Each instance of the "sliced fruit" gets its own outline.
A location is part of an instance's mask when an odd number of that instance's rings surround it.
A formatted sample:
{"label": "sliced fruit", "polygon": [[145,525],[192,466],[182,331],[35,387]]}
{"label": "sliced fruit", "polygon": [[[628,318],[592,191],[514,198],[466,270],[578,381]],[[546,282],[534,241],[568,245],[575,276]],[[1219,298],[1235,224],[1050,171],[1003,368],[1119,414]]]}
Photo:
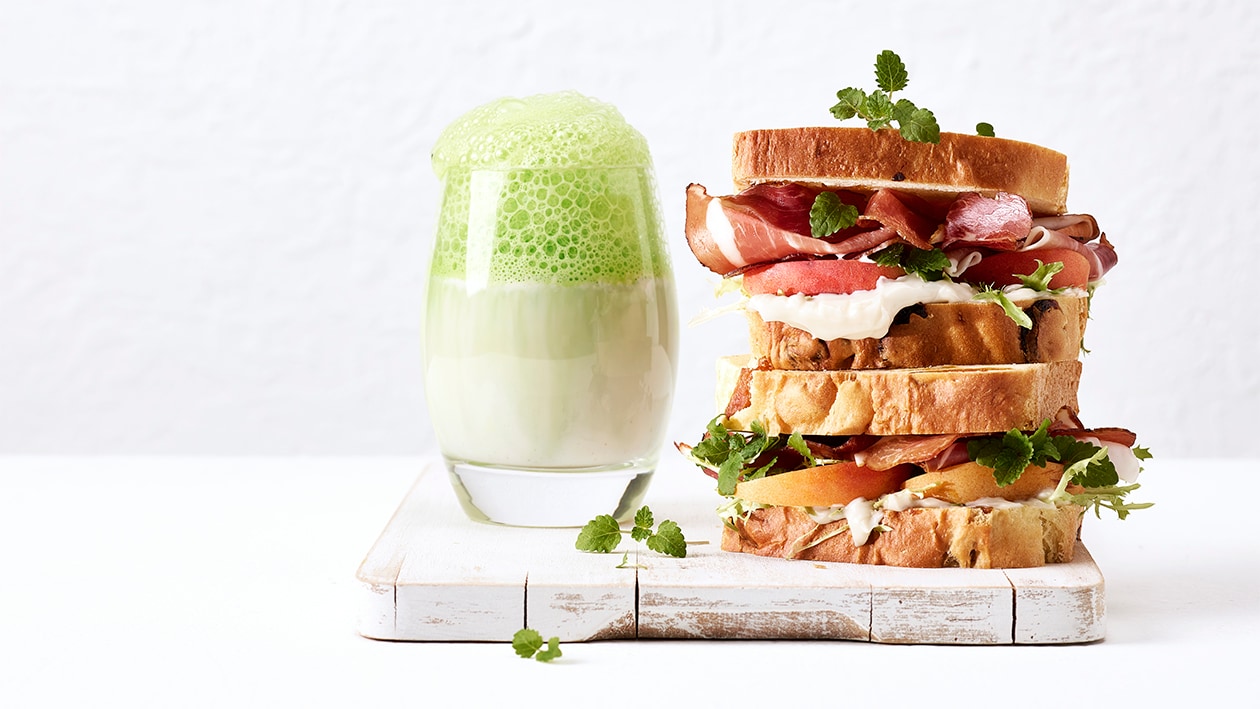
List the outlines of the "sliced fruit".
{"label": "sliced fruit", "polygon": [[1049,283],[1050,289],[1073,286],[1083,288],[1087,286],[1090,270],[1089,262],[1084,256],[1070,249],[1048,248],[1019,252],[1003,252],[988,256],[962,273],[958,279],[972,284],[987,284],[999,287],[1021,283],[1016,274],[1026,276],[1031,274],[1039,267],[1038,260],[1042,263],[1061,262],[1065,267],[1052,277]]}
{"label": "sliced fruit", "polygon": [[882,471],[874,471],[851,462],[843,462],[807,468],[740,483],[736,487],[735,496],[753,503],[781,506],[803,506],[822,507],[846,504],[859,497],[873,500],[884,494],[897,491],[908,477],[913,467],[905,465]]}
{"label": "sliced fruit", "polygon": [[879,277],[896,278],[906,274],[901,268],[880,266],[869,262],[839,259],[783,261],[748,269],[743,275],[744,288],[751,294],[814,295],[826,293],[847,294],[857,291],[873,289]]}
{"label": "sliced fruit", "polygon": [[922,492],[927,496],[959,504],[970,502],[978,499],[995,497],[1013,501],[1025,500],[1034,497],[1045,489],[1056,487],[1063,467],[1052,463],[1047,467],[1029,466],[1014,483],[1000,488],[995,481],[992,469],[974,462],[968,462],[935,472],[919,474],[905,481],[901,488]]}

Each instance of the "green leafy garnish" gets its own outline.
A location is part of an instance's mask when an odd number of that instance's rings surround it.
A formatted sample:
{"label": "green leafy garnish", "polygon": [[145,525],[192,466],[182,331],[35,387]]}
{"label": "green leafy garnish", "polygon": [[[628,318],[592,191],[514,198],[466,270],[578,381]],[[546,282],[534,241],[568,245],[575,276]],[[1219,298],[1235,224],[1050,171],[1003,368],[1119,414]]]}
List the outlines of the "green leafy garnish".
{"label": "green leafy garnish", "polygon": [[724,417],[719,415],[709,422],[707,427],[708,435],[690,450],[692,457],[716,470],[718,474],[718,492],[723,495],[733,495],[736,484],[742,479],[748,480],[763,476],[772,469],[777,459],[772,460],[755,470],[740,475],[746,467],[779,442],[778,436],[768,436],[760,423],[755,422],[750,426],[753,430],[751,435],[726,430],[721,421]]}
{"label": "green leafy garnish", "polygon": [[512,646],[517,655],[523,659],[533,658],[541,662],[549,662],[562,656],[562,652],[559,647],[559,638],[555,636],[550,637],[546,642],[546,650],[541,634],[536,630],[525,628],[515,632],[512,641]]}
{"label": "green leafy garnish", "polygon": [[1038,291],[1055,292],[1048,287],[1054,275],[1063,270],[1064,266],[1063,262],[1056,262],[1044,263],[1037,259],[1038,268],[1031,274],[1027,275],[1013,274],[1019,279],[1023,286]]}
{"label": "green leafy garnish", "polygon": [[1030,464],[1044,465],[1048,458],[1058,459],[1058,452],[1048,435],[1049,420],[1046,420],[1032,435],[1026,435],[1017,429],[1012,429],[1000,438],[982,438],[969,440],[966,445],[970,459],[994,470],[994,478],[999,487],[1014,483]]}
{"label": "green leafy garnish", "polygon": [[646,538],[646,544],[650,550],[676,558],[686,558],[686,541],[678,524],[670,520],[665,520],[660,525],[656,533],[652,534]]}
{"label": "green leafy garnish", "polygon": [[587,523],[581,530],[575,544],[578,550],[602,553],[612,552],[621,542],[622,534],[619,524],[615,518],[606,514],[598,516]]}
{"label": "green leafy garnish", "polygon": [[818,465],[816,458],[810,450],[803,437],[799,432],[793,432],[787,440],[787,445],[800,454],[810,468]]}
{"label": "green leafy garnish", "polygon": [[877,89],[869,93],[861,89],[849,87],[837,92],[838,101],[830,110],[833,116],[841,121],[857,117],[863,119],[872,130],[880,130],[895,122],[903,139],[915,142],[940,143],[940,130],[932,111],[918,107],[907,99],[893,100],[893,94],[905,88],[908,83],[908,73],[904,64],[898,55],[890,50],[885,50],[876,56],[875,69]]}
{"label": "green leafy garnish", "polygon": [[844,203],[835,193],[823,191],[817,195],[810,210],[810,218],[811,234],[815,237],[826,237],[855,224],[859,215],[859,211],[855,206]]}
{"label": "green leafy garnish", "polygon": [[985,122],[981,122],[976,124],[976,134],[985,137],[995,137],[994,127],[989,123]]}
{"label": "green leafy garnish", "polygon": [[950,265],[949,259],[940,248],[921,249],[899,242],[882,249],[871,256],[879,266],[903,268],[908,274],[917,275],[925,281],[937,281],[944,278],[944,272]]}
{"label": "green leafy garnish", "polygon": [[[1051,502],[1077,504],[1084,507],[1093,507],[1097,515],[1104,508],[1114,510],[1122,520],[1133,510],[1149,508],[1153,503],[1127,503],[1123,497],[1140,486],[1134,485],[1122,486],[1114,464],[1109,457],[1107,448],[1069,436],[1049,436],[1050,419],[1046,419],[1032,434],[1026,435],[1015,428],[1000,437],[972,439],[967,442],[968,456],[975,462],[993,469],[995,480],[1000,487],[1014,483],[1030,464],[1043,467],[1049,462],[1059,463],[1063,470],[1058,486],[1049,498]],[[1151,459],[1148,449],[1135,446],[1132,451],[1139,460]],[[1085,491],[1075,494],[1066,492],[1069,484],[1081,485]]]}
{"label": "green leafy garnish", "polygon": [[1131,511],[1150,508],[1155,503],[1128,503],[1124,498],[1130,493],[1140,488],[1140,484],[1132,484],[1123,486],[1112,486],[1097,488],[1086,488],[1084,492],[1077,494],[1067,493],[1066,490],[1061,494],[1057,492],[1051,499],[1055,501],[1062,501],[1088,508],[1093,507],[1096,517],[1101,517],[1101,511],[1104,507],[1116,513],[1119,519],[1124,520]]}
{"label": "green leafy garnish", "polygon": [[1003,291],[989,287],[987,287],[973,297],[976,300],[993,302],[1000,305],[1008,317],[1021,327],[1025,329],[1032,329],[1032,320],[1025,312],[1014,304]]}
{"label": "green leafy garnish", "polygon": [[[654,517],[649,507],[645,505],[636,512],[633,526],[628,532],[636,542],[646,542],[649,549],[671,556],[682,558],[686,556],[686,543],[680,527],[675,522],[668,520],[661,521],[658,531],[653,531]],[[600,515],[587,523],[580,531],[574,547],[581,551],[600,553],[611,553],[621,543],[623,532],[616,520],[610,515]],[[627,552],[618,568],[627,567]]]}
{"label": "green leafy garnish", "polygon": [[1106,454],[1106,449],[1087,442],[1077,440],[1069,436],[1056,436],[1053,441],[1058,453],[1055,459],[1065,467],[1065,476],[1070,475],[1074,482],[1086,487],[1102,487],[1114,485],[1119,482],[1119,477],[1113,463]]}

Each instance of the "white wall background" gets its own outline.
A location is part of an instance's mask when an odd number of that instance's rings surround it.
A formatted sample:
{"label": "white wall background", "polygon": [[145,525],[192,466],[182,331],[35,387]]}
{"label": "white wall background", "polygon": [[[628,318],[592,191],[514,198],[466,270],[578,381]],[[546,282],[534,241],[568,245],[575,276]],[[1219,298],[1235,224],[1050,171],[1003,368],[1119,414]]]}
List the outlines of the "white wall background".
{"label": "white wall background", "polygon": [[[1128,426],[1160,456],[1249,456],[1260,403],[1260,325],[1253,294],[1260,99],[1260,5],[1250,2],[791,2],[458,2],[188,2],[0,2],[0,454],[416,454],[434,450],[421,386],[418,326],[424,263],[438,203],[427,154],[440,130],[463,111],[492,98],[572,88],[613,103],[651,142],[673,247],[683,321],[712,304],[709,278],[688,253],[682,235],[682,190],[691,180],[728,191],[730,134],[748,128],[827,124],[836,89],[870,83],[873,56],[886,47],[900,52],[912,75],[906,97],[934,110],[945,130],[965,131],[986,119],[1004,136],[1040,143],[1068,153],[1073,167],[1069,208],[1097,215],[1120,254],[1120,264],[1096,298],[1080,399],[1086,424]],[[692,439],[710,416],[713,359],[747,347],[742,322],[730,317],[685,330],[672,438]]]}

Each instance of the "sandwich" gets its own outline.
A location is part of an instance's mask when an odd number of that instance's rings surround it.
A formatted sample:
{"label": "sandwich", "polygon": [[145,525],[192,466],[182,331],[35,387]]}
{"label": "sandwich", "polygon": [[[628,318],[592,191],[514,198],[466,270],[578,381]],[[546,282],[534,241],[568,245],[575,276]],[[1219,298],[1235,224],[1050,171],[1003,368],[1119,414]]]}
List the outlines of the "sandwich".
{"label": "sandwich", "polygon": [[[1094,217],[1067,212],[1068,166],[1065,155],[1037,145],[985,135],[948,133],[919,131],[925,111],[898,101],[902,130],[868,116],[868,128],[816,127],[746,131],[734,136],[732,171],[736,193],[717,197],[697,183],[687,187],[686,238],[699,263],[722,278],[720,291],[736,291],[749,329],[750,352],[718,361],[715,414],[701,440],[677,447],[718,483],[724,550],[781,558],[919,567],[1023,568],[1071,561],[1085,511],[1113,511],[1121,518],[1150,504],[1128,501],[1148,452],[1126,428],[1085,428],[1079,417],[1077,393],[1090,299],[1118,258]],[[833,114],[864,104],[847,88]],[[889,52],[876,61],[883,100],[891,96],[879,69]]]}

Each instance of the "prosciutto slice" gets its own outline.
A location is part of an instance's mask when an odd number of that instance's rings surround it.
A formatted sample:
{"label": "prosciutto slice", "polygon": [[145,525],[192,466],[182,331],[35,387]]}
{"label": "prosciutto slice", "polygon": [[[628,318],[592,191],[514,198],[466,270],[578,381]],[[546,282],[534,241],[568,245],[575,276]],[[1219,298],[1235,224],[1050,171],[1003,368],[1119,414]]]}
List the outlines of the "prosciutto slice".
{"label": "prosciutto slice", "polygon": [[[686,208],[686,238],[693,253],[702,264],[719,275],[726,276],[748,265],[772,262],[798,255],[841,255],[847,252],[845,246],[798,233],[784,226],[793,224],[793,219],[781,214],[774,218],[766,218],[757,210],[768,203],[764,200],[744,200],[710,196],[702,185],[692,184],[687,187]],[[710,206],[714,199],[720,200],[719,204],[724,217],[729,223],[710,228],[709,221]],[[808,206],[804,210],[806,229],[808,234]]]}
{"label": "prosciutto slice", "polygon": [[893,190],[882,189],[872,195],[862,216],[860,222],[871,223],[894,231],[895,235],[916,248],[923,249],[932,249],[930,239],[937,225],[911,210]]}
{"label": "prosciutto slice", "polygon": [[887,436],[879,438],[875,443],[863,450],[854,454],[854,461],[859,465],[880,471],[887,470],[904,463],[920,463],[933,459],[951,447],[961,436],[956,434],[944,434],[942,435],[925,435]]}
{"label": "prosciutto slice", "polygon": [[954,245],[961,243],[1004,251],[1016,250],[1020,241],[1028,235],[1033,225],[1032,213],[1026,201],[1017,195],[999,192],[992,199],[976,193],[965,193],[958,196],[947,213],[944,228],[943,248],[947,249]]}
{"label": "prosciutto slice", "polygon": [[1086,258],[1090,265],[1089,282],[1097,281],[1118,263],[1118,256],[1104,234],[1097,231],[1096,222],[1087,215],[1063,215],[1084,217],[1094,224],[1092,231],[1085,235],[1079,235],[1083,230],[1081,223],[1070,224],[1063,229],[1051,228],[1044,223],[1034,224],[1021,250],[1028,251],[1050,248],[1065,248],[1073,250]]}
{"label": "prosciutto slice", "polygon": [[[927,203],[889,190],[881,190],[868,197],[852,192],[841,191],[836,193],[843,202],[857,208],[860,214],[857,224],[824,238],[812,237],[808,214],[820,190],[800,185],[758,185],[733,196],[710,196],[702,185],[692,184],[687,189],[686,212],[686,234],[689,245],[699,261],[713,272],[726,277],[748,266],[808,256],[857,256],[870,253],[893,243],[903,242],[922,249],[931,248],[931,239],[941,222],[931,214],[917,211]],[[713,208],[715,199],[720,211],[720,218]],[[722,223],[711,223],[711,219],[721,219]]]}

